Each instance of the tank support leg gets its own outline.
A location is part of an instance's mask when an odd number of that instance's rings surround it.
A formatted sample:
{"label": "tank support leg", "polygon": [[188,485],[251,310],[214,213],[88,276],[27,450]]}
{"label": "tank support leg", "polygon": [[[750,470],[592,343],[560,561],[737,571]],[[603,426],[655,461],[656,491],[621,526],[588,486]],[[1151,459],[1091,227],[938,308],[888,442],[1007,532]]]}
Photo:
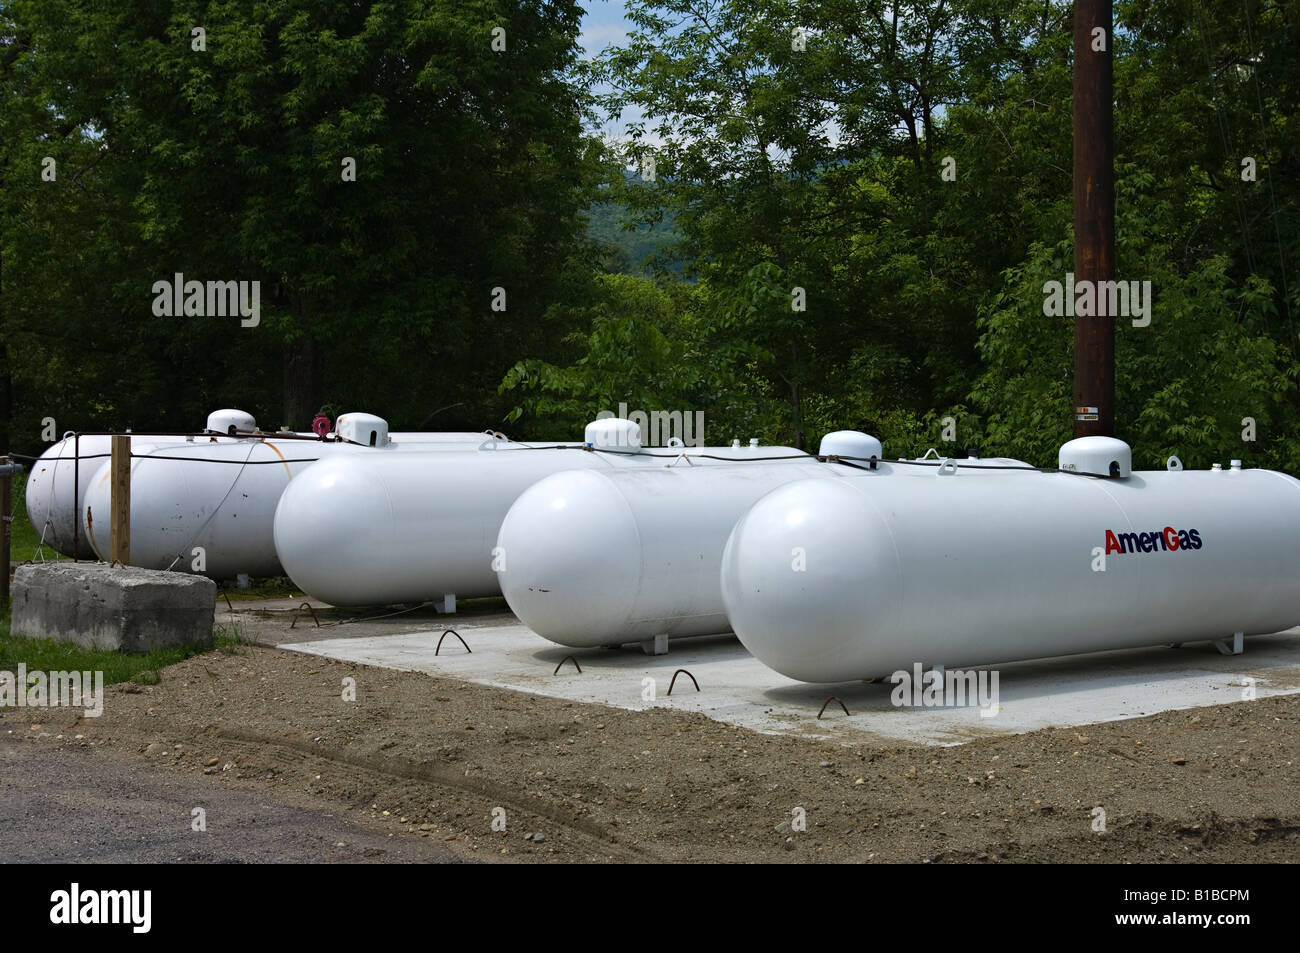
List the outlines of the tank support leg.
{"label": "tank support leg", "polygon": [[1226,640],[1214,640],[1213,644],[1220,653],[1224,655],[1237,655],[1242,654],[1244,647],[1244,632],[1238,632],[1233,635],[1232,643],[1230,647]]}
{"label": "tank support leg", "polygon": [[456,611],[456,597],[454,593],[449,594],[445,594],[442,599],[435,603],[435,608],[438,613],[454,614]]}
{"label": "tank support leg", "polygon": [[652,639],[642,640],[640,646],[643,652],[648,655],[663,655],[667,654],[668,648],[668,637],[666,633],[661,633],[655,635]]}

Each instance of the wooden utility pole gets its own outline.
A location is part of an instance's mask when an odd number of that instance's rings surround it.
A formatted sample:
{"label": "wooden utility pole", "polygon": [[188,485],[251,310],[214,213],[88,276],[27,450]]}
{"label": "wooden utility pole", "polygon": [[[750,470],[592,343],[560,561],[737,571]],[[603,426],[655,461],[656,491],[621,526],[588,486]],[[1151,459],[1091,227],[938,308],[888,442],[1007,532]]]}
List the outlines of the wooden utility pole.
{"label": "wooden utility pole", "polygon": [[[1083,281],[1100,282],[1115,279],[1115,219],[1113,153],[1113,119],[1112,0],[1074,0],[1074,67],[1073,160],[1074,268],[1076,284]],[[1075,314],[1074,436],[1114,436],[1115,363],[1114,356],[1115,315],[1103,314],[1082,316]],[[1097,293],[1098,311],[1105,312],[1107,296]]]}
{"label": "wooden utility pole", "polygon": [[113,435],[111,439],[111,514],[110,537],[110,563],[115,562],[125,566],[130,564],[130,487],[131,437],[127,435]]}

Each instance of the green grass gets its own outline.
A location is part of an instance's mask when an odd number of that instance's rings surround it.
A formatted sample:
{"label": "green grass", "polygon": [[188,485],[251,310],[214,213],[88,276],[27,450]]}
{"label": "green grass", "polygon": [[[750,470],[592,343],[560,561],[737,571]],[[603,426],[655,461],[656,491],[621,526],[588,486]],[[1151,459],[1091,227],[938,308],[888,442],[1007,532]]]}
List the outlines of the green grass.
{"label": "green grass", "polygon": [[[23,663],[28,671],[103,671],[105,685],[128,681],[149,685],[158,684],[161,680],[160,669],[204,652],[196,647],[175,647],[144,654],[88,649],[69,643],[30,638],[10,633],[10,615],[7,606],[0,615],[0,669],[16,673],[18,664]],[[218,648],[224,650],[226,646],[246,644],[236,628],[234,632],[217,632],[215,641]]]}
{"label": "green grass", "polygon": [[[176,647],[145,654],[87,649],[74,644],[11,634],[10,609],[0,606],[0,669],[15,672],[22,662],[28,671],[103,671],[105,685],[129,681],[144,685],[158,685],[162,679],[162,669],[206,651],[193,647]],[[39,534],[28,519],[25,504],[26,473],[13,480],[11,501],[14,518],[11,524],[11,558],[14,562],[33,560],[39,544]],[[300,591],[285,579],[255,580],[249,589],[238,589],[231,583],[226,584],[226,591],[233,601],[302,595]],[[236,624],[215,626],[214,649],[227,654],[243,654],[250,643]],[[45,559],[64,559],[51,547],[45,546]]]}
{"label": "green grass", "polygon": [[230,623],[229,625],[218,623],[214,628],[214,648],[224,654],[245,654],[245,647],[255,643],[244,635],[238,623]]}
{"label": "green grass", "polygon": [[[11,498],[13,521],[11,525],[11,558],[14,562],[33,560],[39,543],[39,533],[28,520],[25,504],[26,477],[30,471],[25,471],[13,479]],[[53,548],[47,545],[45,549],[45,559],[61,558]],[[30,461],[22,461],[25,466],[30,466]]]}

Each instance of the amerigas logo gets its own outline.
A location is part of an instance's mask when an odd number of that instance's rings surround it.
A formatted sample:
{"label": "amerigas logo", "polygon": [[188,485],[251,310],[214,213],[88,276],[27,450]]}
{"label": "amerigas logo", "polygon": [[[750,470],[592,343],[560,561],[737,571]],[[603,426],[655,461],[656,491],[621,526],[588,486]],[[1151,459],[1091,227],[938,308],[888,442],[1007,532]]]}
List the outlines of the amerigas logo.
{"label": "amerigas logo", "polygon": [[83,890],[74,882],[69,890],[59,890],[52,893],[50,919],[53,924],[130,924],[134,933],[148,933],[151,928],[151,890]]}
{"label": "amerigas logo", "polygon": [[1108,528],[1105,532],[1105,554],[1149,553],[1160,551],[1179,551],[1198,550],[1202,548],[1202,540],[1197,529],[1177,530],[1167,525],[1162,531],[1135,533],[1129,532],[1117,534]]}

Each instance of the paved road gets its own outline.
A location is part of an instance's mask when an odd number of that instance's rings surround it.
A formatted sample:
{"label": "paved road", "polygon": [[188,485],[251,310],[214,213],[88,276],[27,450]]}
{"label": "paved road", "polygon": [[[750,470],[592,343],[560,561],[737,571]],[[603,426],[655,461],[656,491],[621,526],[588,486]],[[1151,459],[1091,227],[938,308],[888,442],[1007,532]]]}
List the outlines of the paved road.
{"label": "paved road", "polygon": [[[231,790],[139,765],[126,765],[91,749],[0,739],[0,862],[101,862],[124,863],[220,862],[243,863],[448,863],[457,860],[432,841],[410,837],[390,837],[357,827],[348,817],[279,804],[265,794]],[[207,832],[191,831],[191,810],[197,806],[205,809]]]}

